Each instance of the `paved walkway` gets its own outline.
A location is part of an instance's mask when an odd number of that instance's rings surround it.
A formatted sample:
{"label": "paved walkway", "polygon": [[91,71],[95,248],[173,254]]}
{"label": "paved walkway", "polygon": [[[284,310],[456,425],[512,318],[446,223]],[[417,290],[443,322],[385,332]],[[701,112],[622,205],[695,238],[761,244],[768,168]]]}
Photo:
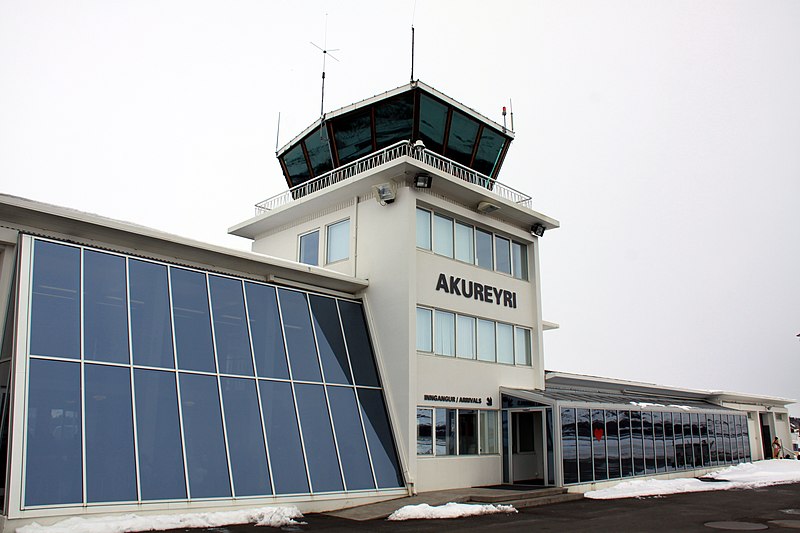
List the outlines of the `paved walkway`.
{"label": "paved walkway", "polygon": [[524,498],[533,494],[552,492],[547,489],[521,490],[479,488],[456,489],[426,492],[414,496],[385,501],[332,512],[326,514],[340,518],[360,521],[381,519],[385,518],[398,509],[407,505],[415,505],[425,503],[432,506],[441,505],[451,502],[459,503],[472,502],[481,502],[485,503],[511,501]]}
{"label": "paved walkway", "polygon": [[[483,532],[522,533],[540,532],[577,533],[649,533],[698,532],[712,533],[719,530],[704,525],[711,522],[733,522],[741,525],[748,524],[768,530],[788,532],[800,527],[800,484],[790,484],[747,490],[738,489],[673,495],[663,497],[611,500],[585,500],[520,510],[517,514],[490,515],[450,520],[417,520],[401,522],[390,522],[382,519],[358,521],[327,515],[308,515],[303,519],[307,524],[280,528],[288,532],[321,532],[330,533],[367,532],[474,533]],[[276,530],[251,526],[230,526],[208,530],[217,533],[269,533]],[[174,530],[194,533],[202,530]]]}

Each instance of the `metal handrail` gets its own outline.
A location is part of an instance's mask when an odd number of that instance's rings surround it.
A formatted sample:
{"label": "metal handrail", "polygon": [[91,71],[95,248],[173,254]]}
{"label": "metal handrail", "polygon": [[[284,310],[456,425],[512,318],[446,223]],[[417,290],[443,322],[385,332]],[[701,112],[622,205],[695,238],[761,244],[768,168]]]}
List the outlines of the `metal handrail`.
{"label": "metal handrail", "polygon": [[414,146],[410,141],[400,141],[345,165],[327,172],[315,178],[256,204],[255,209],[256,215],[278,208],[295,200],[402,157],[411,157],[436,169],[473,184],[486,188],[499,196],[529,208],[533,205],[531,197],[520,192],[472,169],[426,149],[422,146]]}

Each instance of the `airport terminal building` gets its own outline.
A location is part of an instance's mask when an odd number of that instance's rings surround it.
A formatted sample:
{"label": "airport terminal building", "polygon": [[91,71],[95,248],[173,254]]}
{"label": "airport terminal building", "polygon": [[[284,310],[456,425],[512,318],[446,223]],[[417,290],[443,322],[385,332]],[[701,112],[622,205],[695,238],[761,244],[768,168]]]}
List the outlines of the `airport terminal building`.
{"label": "airport terminal building", "polygon": [[774,435],[790,443],[787,399],[673,387],[545,371],[543,332],[558,326],[542,318],[539,240],[559,222],[533,209],[531,198],[497,180],[514,133],[421,82],[414,82],[323,116],[277,153],[289,190],[256,205],[256,215],[228,230],[252,241],[252,252],[236,251],[81,212],[9,196],[0,196],[0,316],[2,323],[0,437],[3,530],[36,520],[43,523],[74,515],[202,511],[290,503],[308,512],[333,509],[437,489],[506,484],[569,487],[577,492],[632,476],[693,476],[718,466],[766,458]]}

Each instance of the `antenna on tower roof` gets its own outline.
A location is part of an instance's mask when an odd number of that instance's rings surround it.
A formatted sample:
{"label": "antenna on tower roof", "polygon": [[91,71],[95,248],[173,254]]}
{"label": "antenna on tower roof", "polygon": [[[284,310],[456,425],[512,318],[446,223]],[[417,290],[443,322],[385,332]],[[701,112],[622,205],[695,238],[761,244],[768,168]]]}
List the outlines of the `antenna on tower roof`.
{"label": "antenna on tower roof", "polygon": [[413,84],[414,78],[414,62],[415,40],[415,32],[414,23],[416,7],[416,0],[415,0],[413,5],[411,27],[411,73],[410,80]]}
{"label": "antenna on tower roof", "polygon": [[414,34],[415,30],[413,25],[412,23],[411,29],[411,33],[412,37],[411,42],[411,72],[410,81],[413,82],[414,80]]}
{"label": "antenna on tower roof", "polygon": [[278,116],[277,125],[276,140],[275,151],[277,156],[279,144],[280,124],[281,113],[279,111]]}
{"label": "antenna on tower roof", "polygon": [[509,99],[510,122],[510,124],[512,133],[514,130],[514,120],[513,107],[511,99]]}
{"label": "antenna on tower roof", "polygon": [[325,88],[326,66],[326,58],[329,56],[338,62],[340,61],[329,52],[333,51],[337,51],[340,49],[335,49],[327,50],[327,19],[328,13],[325,14],[324,37],[323,46],[321,47],[312,42],[309,43],[321,51],[323,55],[322,72],[321,106],[320,115],[324,116],[324,94]]}

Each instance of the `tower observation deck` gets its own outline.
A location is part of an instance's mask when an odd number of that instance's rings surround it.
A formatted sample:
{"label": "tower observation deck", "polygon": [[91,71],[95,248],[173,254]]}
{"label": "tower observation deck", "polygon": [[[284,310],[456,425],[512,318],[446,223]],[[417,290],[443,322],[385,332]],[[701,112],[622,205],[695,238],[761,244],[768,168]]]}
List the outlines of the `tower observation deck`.
{"label": "tower observation deck", "polygon": [[324,115],[276,153],[289,188],[293,188],[403,141],[413,144],[420,140],[427,151],[441,156],[482,176],[484,186],[492,189],[513,136],[511,131],[419,81],[414,81],[400,87]]}

